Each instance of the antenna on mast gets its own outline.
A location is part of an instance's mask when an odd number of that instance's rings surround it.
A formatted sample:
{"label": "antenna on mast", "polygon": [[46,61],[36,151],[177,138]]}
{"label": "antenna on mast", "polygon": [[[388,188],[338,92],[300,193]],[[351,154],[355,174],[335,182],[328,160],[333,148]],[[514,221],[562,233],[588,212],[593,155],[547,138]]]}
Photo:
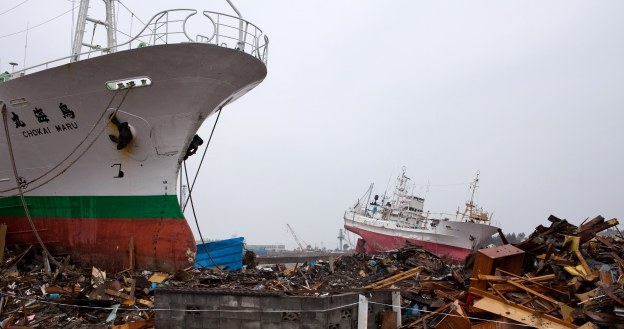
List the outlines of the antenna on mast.
{"label": "antenna on mast", "polygon": [[472,183],[469,185],[470,195],[469,200],[466,202],[464,211],[460,212],[459,207],[456,213],[456,217],[461,215],[461,219],[465,221],[472,221],[470,222],[479,221],[491,221],[491,214],[489,214],[481,208],[476,206],[474,203],[474,197],[477,186],[478,188],[479,177],[480,171],[477,171],[476,176]]}
{"label": "antenna on mast", "polygon": [[24,54],[23,61],[22,65],[23,63],[24,70],[26,67],[26,60],[27,48],[28,42],[29,26],[29,22],[27,22],[26,32],[25,41]]}

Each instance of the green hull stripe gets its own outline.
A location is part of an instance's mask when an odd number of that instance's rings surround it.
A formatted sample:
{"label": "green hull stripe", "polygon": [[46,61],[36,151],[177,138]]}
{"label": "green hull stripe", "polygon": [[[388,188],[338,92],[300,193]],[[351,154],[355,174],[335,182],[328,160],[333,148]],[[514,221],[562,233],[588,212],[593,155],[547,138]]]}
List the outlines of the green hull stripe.
{"label": "green hull stripe", "polygon": [[[149,219],[160,218],[184,219],[176,195],[157,195],[155,196],[26,196],[26,200],[31,217],[64,218],[144,218]],[[0,198],[0,218],[7,216],[26,216],[19,196],[5,198]]]}

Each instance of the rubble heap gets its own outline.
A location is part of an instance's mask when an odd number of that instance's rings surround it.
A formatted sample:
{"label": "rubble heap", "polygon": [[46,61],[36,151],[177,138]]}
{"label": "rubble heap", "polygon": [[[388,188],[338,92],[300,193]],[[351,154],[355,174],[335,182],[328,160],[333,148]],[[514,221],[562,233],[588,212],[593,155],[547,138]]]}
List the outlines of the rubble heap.
{"label": "rubble heap", "polygon": [[[491,269],[475,260],[469,293],[476,298],[469,306],[475,310],[474,314],[479,314],[479,310],[488,311],[525,324],[538,327],[547,325],[552,328],[577,328],[577,324],[591,327],[588,323],[604,327],[624,327],[624,262],[621,257],[624,251],[624,245],[622,238],[600,236],[596,234],[619,223],[616,219],[606,220],[601,215],[586,221],[578,227],[554,216],[547,218],[552,224],[548,227],[540,226],[524,241],[514,246],[519,252],[514,255],[510,253],[499,258],[493,258],[495,268]],[[521,265],[513,262],[506,261],[505,257],[523,260],[516,255],[523,255],[524,261]],[[480,250],[477,257],[484,254]]]}
{"label": "rubble heap", "polygon": [[549,227],[540,226],[523,242],[479,250],[472,255],[467,267],[451,263],[415,245],[407,245],[400,249],[373,256],[361,254],[343,255],[333,260],[306,263],[288,267],[278,264],[271,266],[251,266],[241,272],[229,272],[217,269],[189,269],[175,273],[155,273],[148,271],[128,270],[118,273],[106,273],[96,268],[83,269],[71,264],[69,258],[62,259],[58,264],[51,266],[30,247],[20,250],[6,250],[6,259],[2,264],[0,288],[0,326],[5,329],[15,325],[21,328],[152,328],[154,324],[154,291],[160,287],[208,288],[217,291],[263,291],[287,295],[325,296],[329,294],[351,291],[364,292],[377,289],[400,290],[403,309],[403,328],[492,328],[493,323],[503,328],[547,327],[552,328],[623,328],[624,323],[624,242],[621,237],[600,236],[596,234],[618,224],[616,219],[606,220],[600,216],[586,221],[578,227],[551,215]]}

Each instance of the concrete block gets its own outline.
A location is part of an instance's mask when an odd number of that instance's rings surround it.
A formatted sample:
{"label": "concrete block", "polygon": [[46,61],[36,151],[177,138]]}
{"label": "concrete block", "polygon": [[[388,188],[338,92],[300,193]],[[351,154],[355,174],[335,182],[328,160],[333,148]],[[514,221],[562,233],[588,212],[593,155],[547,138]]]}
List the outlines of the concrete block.
{"label": "concrete block", "polygon": [[225,295],[221,295],[220,297],[219,295],[219,306],[235,307],[239,307],[240,305],[240,296]]}
{"label": "concrete block", "polygon": [[225,307],[221,307],[219,314],[222,319],[229,319],[252,320],[256,320],[261,321],[261,314],[260,309],[239,308]]}
{"label": "concrete block", "polygon": [[[213,291],[198,289],[172,289],[160,289],[156,292],[155,309],[166,309],[173,308],[187,311],[156,311],[156,328],[217,328],[240,329],[349,329],[357,327],[358,293],[352,293],[323,297],[308,297],[286,296],[279,294],[251,292],[221,291]],[[376,328],[377,313],[389,307],[382,305],[369,304],[368,328]],[[370,300],[391,305],[391,294],[388,292],[386,297],[382,291],[379,296],[375,295]],[[214,310],[214,312],[208,312],[199,310]]]}
{"label": "concrete block", "polygon": [[260,308],[260,304],[259,297],[241,296],[240,301],[240,306],[246,308]]}
{"label": "concrete block", "polygon": [[268,310],[301,310],[302,306],[301,297],[264,297],[259,299],[260,301],[260,308]]}
{"label": "concrete block", "polygon": [[205,329],[212,328],[220,328],[220,317],[218,316],[218,312],[213,313],[217,316],[211,318],[207,317],[203,317],[202,322],[203,327],[201,328],[207,328]]}
{"label": "concrete block", "polygon": [[246,321],[242,322],[241,329],[263,329],[262,323],[259,319],[258,321]]}
{"label": "concrete block", "polygon": [[242,321],[238,319],[231,319],[233,318],[224,319],[222,318],[220,322],[220,326],[218,328],[238,329],[241,329],[242,325]]}

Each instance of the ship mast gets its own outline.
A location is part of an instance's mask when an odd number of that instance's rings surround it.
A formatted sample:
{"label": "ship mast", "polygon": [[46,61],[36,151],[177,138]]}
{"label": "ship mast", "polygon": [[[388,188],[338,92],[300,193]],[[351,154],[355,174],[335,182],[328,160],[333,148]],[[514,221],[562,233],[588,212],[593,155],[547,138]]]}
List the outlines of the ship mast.
{"label": "ship mast", "polygon": [[79,10],[78,19],[76,25],[76,29],[73,42],[72,53],[72,62],[78,61],[83,45],[92,49],[92,50],[101,48],[101,46],[88,44],[84,43],[84,35],[87,21],[97,24],[103,25],[107,30],[107,46],[105,50],[108,52],[114,52],[117,43],[116,38],[116,30],[115,28],[116,24],[115,13],[113,3],[116,0],[103,0],[106,8],[106,20],[104,21],[99,20],[88,17],[89,0],[81,0]]}
{"label": "ship mast", "polygon": [[477,186],[478,188],[479,176],[480,172],[477,170],[476,176],[474,180],[470,185],[471,192],[469,200],[465,203],[466,207],[462,214],[458,209],[455,216],[461,215],[461,219],[465,221],[489,221],[491,218],[491,214],[489,214],[481,208],[476,206],[474,203],[474,197]]}
{"label": "ship mast", "polygon": [[478,171],[477,170],[476,176],[474,180],[471,185],[471,193],[470,198],[466,205],[468,212],[468,214],[469,218],[473,218],[474,210],[475,206],[473,200],[474,202],[474,196],[476,189],[478,185],[477,185],[479,181],[479,176],[480,172]]}

